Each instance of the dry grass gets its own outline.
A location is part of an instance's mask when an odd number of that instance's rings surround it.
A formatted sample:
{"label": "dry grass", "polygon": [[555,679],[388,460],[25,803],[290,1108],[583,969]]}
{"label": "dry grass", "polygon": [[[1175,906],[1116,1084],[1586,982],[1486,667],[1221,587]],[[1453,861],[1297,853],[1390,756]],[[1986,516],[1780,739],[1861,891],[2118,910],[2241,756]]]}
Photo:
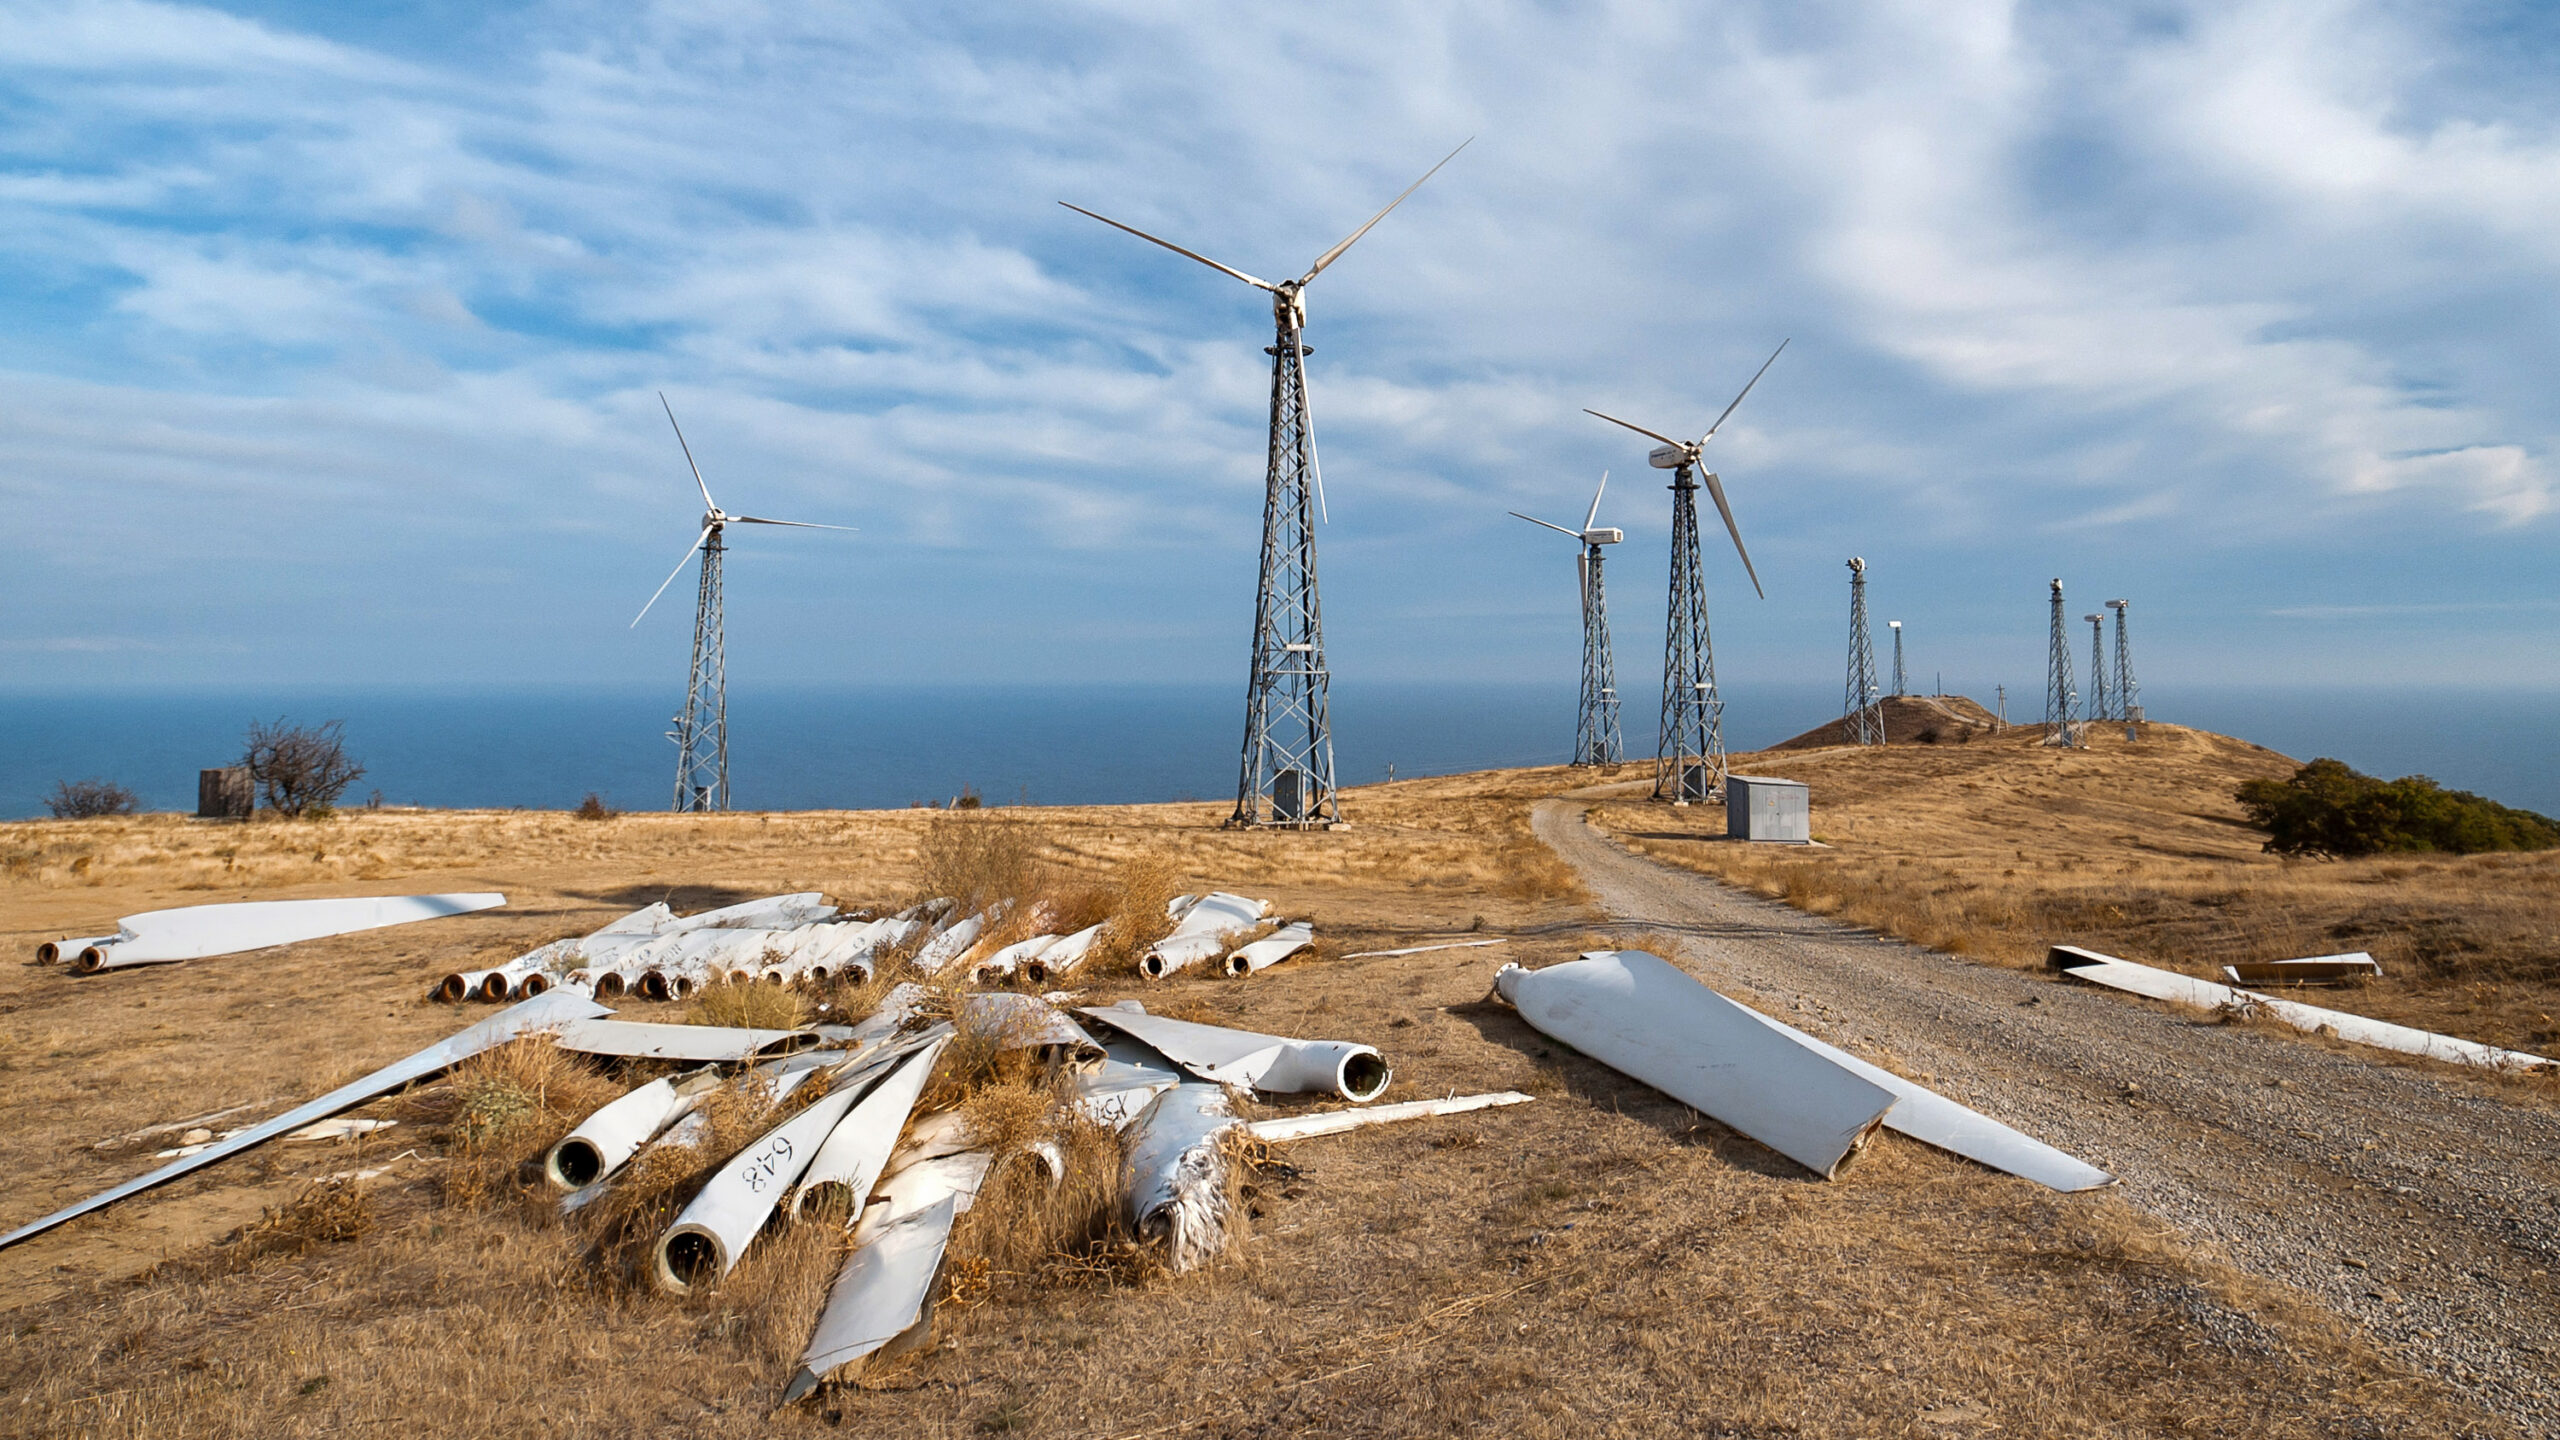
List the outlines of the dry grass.
{"label": "dry grass", "polygon": [[[1588,947],[1571,893],[1523,869],[1525,804],[1590,777],[1563,769],[1400,783],[1345,795],[1349,832],[1303,835],[1220,831],[1221,805],[1026,812],[1053,902],[1092,888],[1135,898],[1226,887],[1314,918],[1330,954],[1421,943],[1483,927],[1512,946],[1357,961],[1297,959],[1239,983],[1191,973],[1157,986],[1086,972],[1087,1004],[1133,995],[1183,1017],[1380,1044],[1398,1070],[1389,1098],[1519,1087],[1537,1104],[1306,1143],[1254,1184],[1255,1238],[1240,1263],[1180,1278],[1144,1274],[1111,1230],[1112,1140],[1067,1126],[1068,1176],[1054,1191],[1019,1159],[1003,1165],[955,1242],[955,1295],[931,1346],[862,1389],[775,1414],[771,1407],[841,1258],[840,1228],[780,1225],[722,1285],[671,1301],[632,1281],[627,1258],[662,1226],[715,1158],[772,1123],[749,1099],[718,1101],[717,1140],[693,1158],[650,1163],[573,1226],[505,1198],[522,1166],[457,1199],[455,1171],[535,1153],[565,1113],[567,1077],[491,1066],[475,1104],[461,1074],[413,1137],[430,1148],[369,1190],[370,1232],[237,1268],[142,1271],[162,1255],[199,1256],[363,1147],[278,1147],[0,1254],[12,1338],[0,1432],[52,1436],[319,1436],[408,1427],[458,1433],[773,1435],[1255,1433],[1590,1435],[2024,1435],[2495,1433],[2492,1426],[2301,1301],[2170,1241],[2120,1200],[2051,1196],[1887,1135],[1842,1184],[1817,1184],[1646,1088],[1547,1043],[1481,996],[1502,959],[1544,964]],[[17,1107],[0,1152],[18,1182],[2,1220],[36,1215],[140,1169],[95,1141],[257,1097],[306,1095],[450,1034],[460,1016],[414,998],[465,955],[508,955],[662,897],[684,911],[793,888],[873,901],[918,893],[932,814],[567,817],[379,812],[308,826],[198,826],[165,817],[0,828],[0,891],[12,943],[96,931],[118,913],[219,898],[502,887],[509,909],[297,947],[298,972],[329,977],[297,999],[256,955],[83,981],[49,968],[0,967],[0,1043]],[[951,1098],[1001,1136],[1033,1134],[1048,1076],[967,1055]],[[1826,831],[1848,800],[1815,792]]]}
{"label": "dry grass", "polygon": [[2268,856],[2231,794],[2242,779],[2291,774],[2295,761],[2241,741],[2175,726],[2149,725],[2140,745],[2126,745],[2119,730],[2094,730],[2089,751],[2049,751],[2025,727],[1971,744],[1773,752],[1736,758],[1737,770],[1806,780],[1812,787],[1816,849],[1724,843],[1722,809],[1615,803],[1595,807],[1593,819],[1639,850],[1818,914],[1831,915],[1940,949],[2019,967],[2041,965],[2049,945],[2066,942],[2213,979],[2223,964],[2364,949],[2382,964],[2386,977],[2353,993],[2340,1008],[2530,1051],[2560,1043],[2560,853],[2305,861]]}
{"label": "dry grass", "polygon": [[792,987],[757,981],[726,980],[699,988],[688,1005],[688,1019],[694,1024],[761,1029],[793,1029],[804,1023],[808,1001],[802,992]]}

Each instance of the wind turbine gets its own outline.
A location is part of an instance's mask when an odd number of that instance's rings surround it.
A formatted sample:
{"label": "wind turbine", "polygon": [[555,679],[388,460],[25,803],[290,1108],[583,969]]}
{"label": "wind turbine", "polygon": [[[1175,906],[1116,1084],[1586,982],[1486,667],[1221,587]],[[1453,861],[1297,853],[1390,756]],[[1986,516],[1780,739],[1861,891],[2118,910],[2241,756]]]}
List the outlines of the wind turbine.
{"label": "wind turbine", "polygon": [[1660,442],[1647,457],[1652,467],[1673,470],[1673,534],[1661,712],[1653,797],[1677,804],[1721,798],[1728,768],[1703,586],[1695,498],[1701,479],[1713,499],[1758,594],[1765,598],[1719,479],[1701,465],[1701,452],[1786,346],[1784,340],[1715,422],[1695,441],[1680,441],[1596,410],[1585,412]]}
{"label": "wind turbine", "polygon": [[1602,547],[1623,542],[1622,529],[1596,527],[1596,516],[1608,477],[1604,471],[1582,528],[1578,532],[1514,511],[1509,514],[1578,540],[1577,566],[1583,618],[1583,658],[1580,700],[1573,766],[1616,765],[1624,761],[1611,643],[1606,610]]}
{"label": "wind turbine", "polygon": [[662,391],[659,395],[705,504],[701,532],[630,625],[635,628],[698,550],[702,556],[687,700],[668,737],[680,748],[673,807],[678,812],[726,810],[730,802],[725,717],[725,653],[722,573],[726,525],[751,524],[850,531],[855,528],[724,513],[713,500]]}
{"label": "wind turbine", "polygon": [[1228,827],[1326,828],[1339,823],[1328,707],[1329,679],[1323,652],[1314,525],[1325,507],[1303,372],[1305,288],[1459,152],[1453,152],[1293,280],[1269,282],[1101,214],[1061,201],[1070,209],[1271,293],[1275,324],[1267,476],[1252,663],[1236,805]]}

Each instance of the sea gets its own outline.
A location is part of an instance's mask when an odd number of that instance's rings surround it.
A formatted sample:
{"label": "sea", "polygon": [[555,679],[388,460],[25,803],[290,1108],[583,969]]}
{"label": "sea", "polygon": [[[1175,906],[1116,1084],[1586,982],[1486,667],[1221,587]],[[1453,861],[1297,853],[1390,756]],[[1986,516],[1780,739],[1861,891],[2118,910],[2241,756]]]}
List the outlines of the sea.
{"label": "sea", "polygon": [[[0,694],[0,818],[40,817],[56,781],[98,777],[131,787],[149,810],[193,810],[198,770],[232,762],[252,721],[343,721],[347,748],[366,768],[347,801],[460,808],[567,809],[592,792],[617,809],[667,809],[673,797],[674,746],[666,737],[676,696],[653,689],[282,689]],[[968,789],[993,806],[1232,799],[1244,719],[1240,686],[938,686],[732,691],[729,701],[733,806],[740,809],[888,808],[945,804]],[[2386,778],[2415,773],[2513,805],[2560,816],[2560,693],[2520,691],[2144,687],[2151,716],[2241,737],[2304,760],[2327,755]],[[1371,683],[1335,680],[1332,714],[1339,781],[1346,785],[1488,768],[1563,763],[1571,754],[1575,698],[1572,688],[1488,683]],[[1738,751],[1765,746],[1838,716],[1838,684],[1726,687],[1727,744]],[[1656,715],[1648,702],[1623,719],[1631,759],[1650,754]]]}

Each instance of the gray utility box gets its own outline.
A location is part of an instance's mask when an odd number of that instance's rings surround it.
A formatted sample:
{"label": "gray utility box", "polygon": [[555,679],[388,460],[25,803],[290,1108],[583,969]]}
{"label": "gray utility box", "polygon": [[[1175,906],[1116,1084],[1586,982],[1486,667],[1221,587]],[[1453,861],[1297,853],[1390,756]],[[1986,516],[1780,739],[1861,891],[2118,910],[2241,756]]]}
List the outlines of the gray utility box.
{"label": "gray utility box", "polygon": [[251,772],[246,765],[200,770],[198,818],[242,819],[250,816],[254,807],[254,791]]}
{"label": "gray utility box", "polygon": [[1729,775],[1727,781],[1728,838],[1781,843],[1810,843],[1809,790],[1805,782],[1783,779]]}

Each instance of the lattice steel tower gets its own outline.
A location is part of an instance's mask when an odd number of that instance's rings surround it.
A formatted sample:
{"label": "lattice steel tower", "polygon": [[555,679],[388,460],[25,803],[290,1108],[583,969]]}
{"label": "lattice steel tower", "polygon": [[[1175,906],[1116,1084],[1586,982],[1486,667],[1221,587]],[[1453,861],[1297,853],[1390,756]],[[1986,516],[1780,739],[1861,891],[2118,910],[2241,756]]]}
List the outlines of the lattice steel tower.
{"label": "lattice steel tower", "polygon": [[2051,581],[2050,606],[2048,679],[2046,689],[2046,745],[2070,748],[2081,745],[2072,716],[2079,699],[2075,685],[2062,582],[2056,578]]}
{"label": "lattice steel tower", "polygon": [[1613,766],[1623,763],[1623,744],[1605,597],[1603,546],[1623,542],[1622,529],[1596,527],[1596,516],[1608,476],[1604,471],[1582,528],[1578,532],[1514,511],[1510,514],[1577,540],[1577,568],[1583,623],[1582,675],[1573,766]]}
{"label": "lattice steel tower", "polygon": [[713,501],[663,393],[661,399],[706,506],[696,540],[631,623],[635,627],[698,550],[702,555],[687,698],[668,735],[679,750],[673,805],[676,812],[727,810],[730,798],[725,710],[725,624],[723,594],[724,531],[731,523],[842,530],[853,528],[728,514]]}
{"label": "lattice steel tower", "polygon": [[1847,563],[1851,573],[1851,618],[1850,643],[1844,699],[1844,738],[1861,746],[1883,744],[1885,739],[1879,705],[1879,689],[1867,611],[1865,563],[1861,557],[1851,557]]}
{"label": "lattice steel tower", "polygon": [[668,735],[679,749],[673,808],[678,811],[726,810],[729,806],[728,756],[725,717],[725,635],[723,607],[723,557],[726,543],[719,527],[714,526],[703,543],[687,700]]}
{"label": "lattice steel tower", "polygon": [[1329,679],[1323,649],[1314,528],[1324,506],[1303,370],[1304,288],[1458,152],[1454,151],[1358,229],[1318,258],[1302,277],[1274,284],[1077,205],[1062,205],[1271,293],[1275,323],[1268,459],[1256,615],[1236,808],[1225,824],[1232,827],[1324,828],[1340,823],[1328,713]]}
{"label": "lattice steel tower", "polygon": [[1660,442],[1647,456],[1651,467],[1672,470],[1673,526],[1661,707],[1653,798],[1679,804],[1722,798],[1727,765],[1700,560],[1695,496],[1702,482],[1714,500],[1757,593],[1765,598],[1717,474],[1701,465],[1701,452],[1786,346],[1784,340],[1710,428],[1697,441],[1680,441],[1595,410],[1586,412]]}
{"label": "lattice steel tower", "polygon": [[1905,697],[1908,693],[1904,659],[1903,636],[1903,622],[1894,620],[1888,622],[1893,637],[1894,647],[1893,678],[1892,694],[1897,697]]}
{"label": "lattice steel tower", "polygon": [[2110,688],[2107,671],[2102,613],[2090,613],[2083,617],[2092,627],[2091,674],[2091,689],[2084,720],[2090,724],[2117,717],[2111,707]]}
{"label": "lattice steel tower", "polygon": [[2115,611],[2115,704],[2118,717],[2124,721],[2127,742],[2139,741],[2138,728],[2144,718],[2139,700],[2139,692],[2131,664],[2127,624],[2129,600],[2118,599],[2105,602],[2106,607]]}

